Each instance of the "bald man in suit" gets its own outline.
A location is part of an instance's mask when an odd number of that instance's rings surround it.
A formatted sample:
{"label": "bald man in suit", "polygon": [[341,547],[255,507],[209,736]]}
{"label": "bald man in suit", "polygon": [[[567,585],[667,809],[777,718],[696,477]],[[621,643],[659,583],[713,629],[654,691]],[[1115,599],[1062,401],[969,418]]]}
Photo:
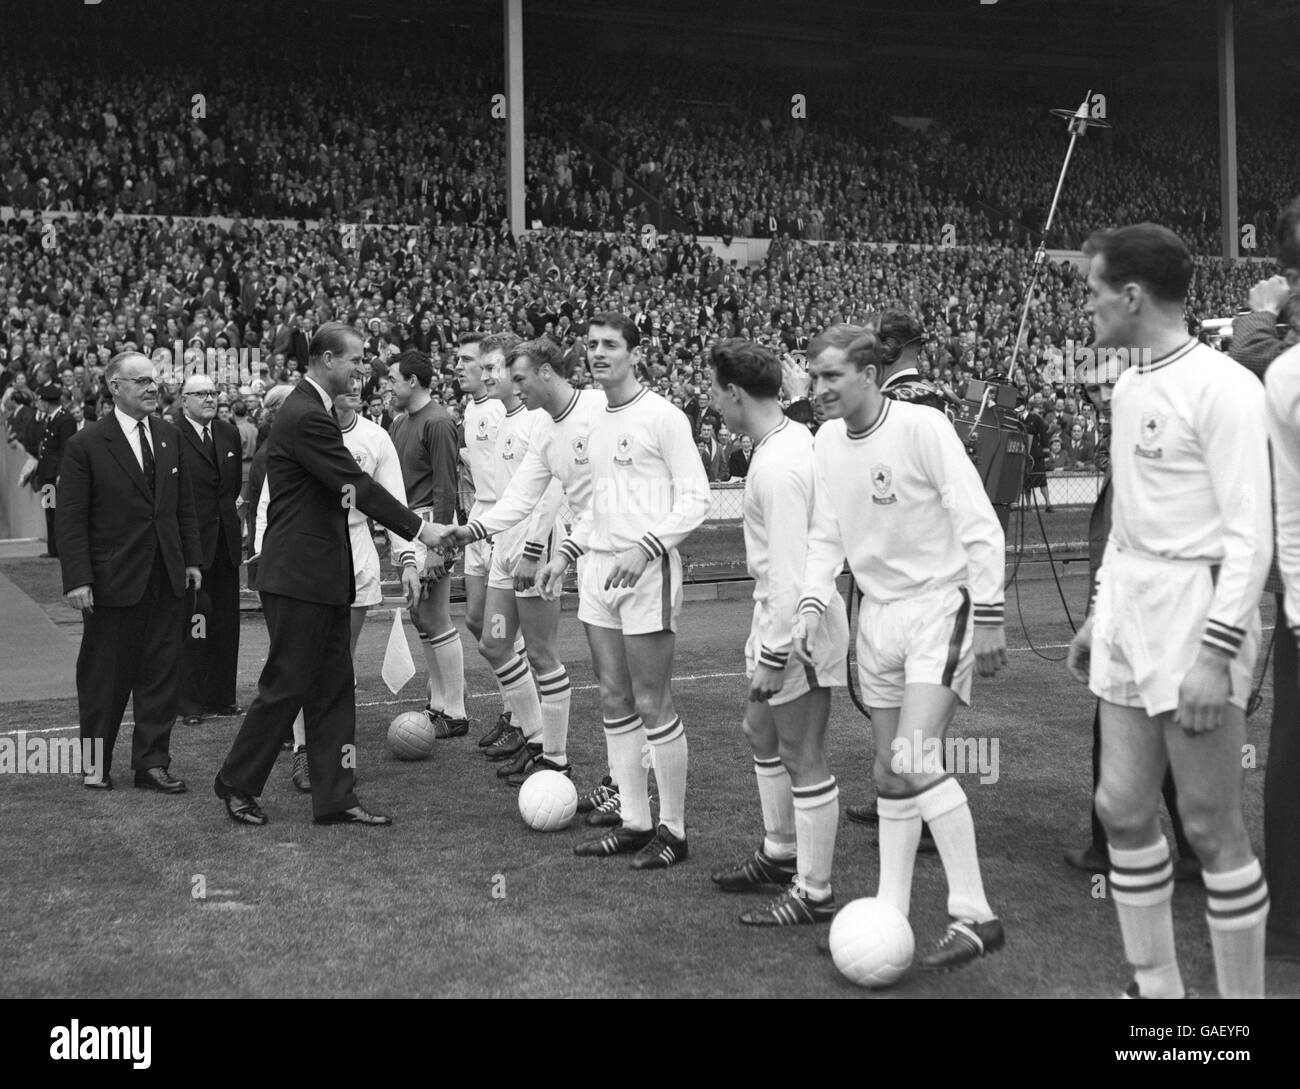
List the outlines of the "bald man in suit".
{"label": "bald man in suit", "polygon": [[132,750],[135,787],[171,795],[185,792],[185,783],[170,774],[170,736],[178,708],[180,655],[186,591],[201,588],[199,537],[189,476],[182,468],[178,429],[153,414],[159,400],[152,361],[137,352],[124,352],[109,360],[103,379],[114,400],[113,410],[69,438],[61,466],[57,528],[65,598],[83,614],[83,636],[76,669],[81,738],[103,741],[103,763],[82,779],[87,789],[112,790],[111,766],[113,750],[127,701],[133,697],[135,723]]}

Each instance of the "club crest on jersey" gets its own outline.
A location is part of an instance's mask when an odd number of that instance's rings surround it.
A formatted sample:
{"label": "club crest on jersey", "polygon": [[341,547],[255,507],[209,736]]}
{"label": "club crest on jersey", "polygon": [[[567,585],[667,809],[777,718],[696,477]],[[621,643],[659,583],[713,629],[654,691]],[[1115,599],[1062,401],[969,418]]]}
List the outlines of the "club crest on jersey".
{"label": "club crest on jersey", "polygon": [[1163,448],[1154,446],[1163,431],[1166,420],[1165,416],[1161,413],[1153,411],[1143,412],[1140,427],[1140,442],[1135,448],[1135,452],[1138,456],[1150,459],[1158,459],[1163,457]]}
{"label": "club crest on jersey", "polygon": [[578,436],[573,439],[571,444],[574,454],[574,464],[579,465],[583,465],[588,464],[589,460],[587,453],[587,440],[586,436]]}
{"label": "club crest on jersey", "polygon": [[502,448],[502,459],[506,461],[514,460],[515,457],[514,446],[515,435],[507,435],[504,440]]}
{"label": "club crest on jersey", "polygon": [[897,502],[897,497],[892,491],[892,471],[890,467],[882,463],[878,463],[871,468],[871,480],[874,493],[872,499],[875,504],[887,505]]}
{"label": "club crest on jersey", "polygon": [[489,441],[491,437],[489,433],[488,420],[484,417],[480,417],[477,424],[477,428],[476,441]]}
{"label": "club crest on jersey", "polygon": [[613,459],[614,463],[623,466],[630,466],[632,462],[631,454],[633,442],[632,438],[629,434],[625,433],[619,436],[616,443],[616,452]]}
{"label": "club crest on jersey", "polygon": [[366,460],[367,460],[363,451],[358,450],[353,453],[354,459],[359,467],[364,471],[368,471],[366,465]]}

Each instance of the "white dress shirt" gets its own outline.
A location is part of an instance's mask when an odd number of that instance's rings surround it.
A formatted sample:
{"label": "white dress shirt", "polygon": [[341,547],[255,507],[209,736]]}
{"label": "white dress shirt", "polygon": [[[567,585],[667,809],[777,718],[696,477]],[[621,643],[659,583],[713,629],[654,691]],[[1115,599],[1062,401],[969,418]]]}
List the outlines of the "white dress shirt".
{"label": "white dress shirt", "polygon": [[[144,464],[140,444],[141,438],[139,428],[140,421],[134,419],[115,406],[114,412],[138,464],[143,472]],[[144,422],[149,435],[150,448],[154,455],[156,464],[156,446],[152,434],[152,430],[148,422],[149,417],[145,417]]]}

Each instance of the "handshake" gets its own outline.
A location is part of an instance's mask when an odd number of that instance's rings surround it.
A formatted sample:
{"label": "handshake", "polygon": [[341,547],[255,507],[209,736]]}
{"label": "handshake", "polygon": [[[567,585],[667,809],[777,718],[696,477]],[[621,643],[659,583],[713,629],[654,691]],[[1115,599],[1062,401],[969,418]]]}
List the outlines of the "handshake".
{"label": "handshake", "polygon": [[[570,564],[563,555],[557,555],[545,564],[521,554],[515,562],[511,571],[515,592],[524,592],[536,589],[545,600],[556,600],[562,591],[564,578]],[[432,551],[452,553],[475,540],[474,532],[468,526],[425,523],[420,530],[419,541]],[[450,558],[443,562],[449,571]]]}

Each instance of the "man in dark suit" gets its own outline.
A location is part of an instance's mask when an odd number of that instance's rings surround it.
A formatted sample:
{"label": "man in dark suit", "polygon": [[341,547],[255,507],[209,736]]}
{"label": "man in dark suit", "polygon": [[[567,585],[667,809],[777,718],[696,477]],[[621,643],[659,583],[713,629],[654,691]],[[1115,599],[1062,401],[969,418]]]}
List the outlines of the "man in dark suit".
{"label": "man in dark suit", "polygon": [[267,441],[267,478],[271,498],[257,579],[271,643],[257,694],[213,786],[233,821],[260,826],[268,821],[257,801],[300,707],[304,710],[315,822],[322,824],[388,825],[392,819],[367,811],[354,796],[355,698],[350,639],[355,584],[347,516],[353,505],[403,538],[434,546],[440,542],[432,529],[361,470],[344,444],[332,401],[348,388],[363,359],[362,336],[350,326],[334,322],[322,324],[311,341],[309,369],[279,410]]}
{"label": "man in dark suit", "polygon": [[51,381],[40,388],[39,396],[44,412],[37,415],[37,466],[33,475],[33,485],[42,497],[47,530],[47,547],[46,558],[57,558],[59,553],[56,534],[57,484],[61,462],[67,442],[77,430],[76,422],[68,412],[62,408],[62,388]]}
{"label": "man in dark suit", "polygon": [[174,426],[153,415],[159,400],[152,362],[140,353],[124,352],[109,360],[103,379],[114,400],[113,410],[69,439],[60,472],[57,525],[65,598],[83,613],[84,631],[76,669],[81,738],[101,740],[105,749],[101,766],[83,780],[88,789],[113,789],[110,773],[114,745],[128,698],[134,697],[133,767],[136,787],[172,794],[184,792],[185,784],[170,774],[169,740],[177,709],[185,589],[201,587],[199,539],[188,473],[181,470],[180,436]]}
{"label": "man in dark suit", "polygon": [[186,725],[197,724],[205,712],[216,715],[235,715],[242,711],[234,704],[239,640],[239,568],[241,560],[240,519],[235,505],[242,487],[242,441],[236,426],[216,418],[217,392],[211,378],[196,373],[185,380],[181,394],[182,416],[178,422],[184,466],[191,480],[201,547],[202,588],[191,603],[183,644],[179,711]]}

